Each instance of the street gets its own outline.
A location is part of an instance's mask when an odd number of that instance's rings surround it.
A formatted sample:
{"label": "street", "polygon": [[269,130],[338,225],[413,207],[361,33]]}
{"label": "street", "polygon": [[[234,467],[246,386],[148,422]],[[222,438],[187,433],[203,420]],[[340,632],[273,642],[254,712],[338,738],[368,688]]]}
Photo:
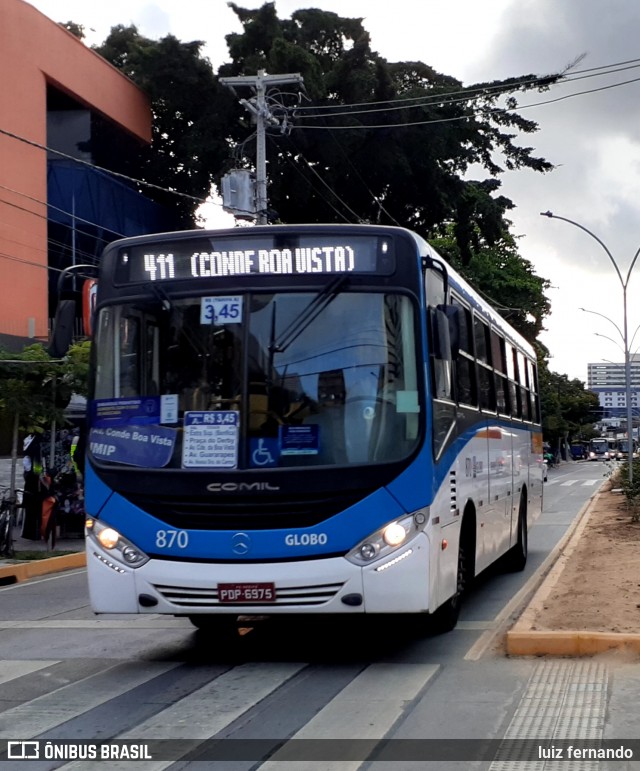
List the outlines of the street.
{"label": "street", "polygon": [[[522,749],[515,740],[525,738],[557,743],[602,738],[631,741],[638,734],[634,712],[640,690],[640,664],[614,655],[592,659],[509,659],[502,652],[501,635],[515,613],[514,596],[521,605],[532,590],[526,585],[603,480],[604,466],[599,463],[571,463],[549,470],[543,515],[530,532],[528,568],[521,574],[495,572],[481,577],[464,607],[458,627],[447,635],[420,638],[394,618],[368,623],[322,618],[276,622],[267,618],[252,622],[233,640],[217,640],[194,630],[187,620],[155,616],[95,618],[88,606],[84,569],[55,574],[0,589],[0,683],[0,735],[4,740],[99,741],[126,739],[140,742],[193,740],[185,745],[210,767],[229,768],[204,741],[212,739],[234,739],[247,757],[235,761],[232,768],[311,768],[313,759],[324,760],[323,768],[355,769],[369,766],[377,739],[432,740],[414,746],[392,741],[387,750],[398,754],[393,761],[376,760],[374,768],[442,768],[442,755],[449,753],[449,769],[556,768],[547,760],[544,765],[512,764]],[[286,738],[335,741],[295,745],[311,754],[292,767],[280,754],[257,766],[265,745]],[[442,742],[446,740],[504,740],[514,755],[483,761],[480,743]],[[190,767],[170,745],[143,768]],[[344,751],[353,744],[355,757],[340,759],[332,766],[326,756]],[[63,768],[67,759],[38,761],[38,768]],[[596,768],[636,768],[625,761]],[[551,694],[548,703],[539,701],[543,693]]]}

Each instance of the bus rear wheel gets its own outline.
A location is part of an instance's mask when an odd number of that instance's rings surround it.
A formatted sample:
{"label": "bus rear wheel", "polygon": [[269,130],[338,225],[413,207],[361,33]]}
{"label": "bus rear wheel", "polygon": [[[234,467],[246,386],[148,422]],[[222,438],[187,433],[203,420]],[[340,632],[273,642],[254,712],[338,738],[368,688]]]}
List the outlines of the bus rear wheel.
{"label": "bus rear wheel", "polygon": [[511,572],[519,572],[525,569],[528,555],[528,538],[527,515],[527,501],[525,492],[523,491],[520,499],[517,529],[517,540],[513,547],[509,550],[505,556],[505,565],[507,570]]}

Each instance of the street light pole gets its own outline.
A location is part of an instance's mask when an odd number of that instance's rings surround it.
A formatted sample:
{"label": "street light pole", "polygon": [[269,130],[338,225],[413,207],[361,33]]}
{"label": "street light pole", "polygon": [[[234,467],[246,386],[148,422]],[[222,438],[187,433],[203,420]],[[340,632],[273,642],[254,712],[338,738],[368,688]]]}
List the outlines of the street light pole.
{"label": "street light pole", "polygon": [[625,279],[623,276],[611,252],[600,238],[583,225],[570,219],[553,214],[550,210],[539,214],[547,217],[567,222],[577,227],[588,234],[600,244],[610,260],[615,270],[621,285],[623,294],[623,332],[625,375],[625,384],[627,415],[627,437],[629,453],[628,466],[628,477],[630,485],[633,480],[633,466],[631,449],[633,445],[633,417],[631,401],[631,368],[628,335],[627,296],[627,290],[632,271],[640,253],[640,246],[636,252],[629,267]]}

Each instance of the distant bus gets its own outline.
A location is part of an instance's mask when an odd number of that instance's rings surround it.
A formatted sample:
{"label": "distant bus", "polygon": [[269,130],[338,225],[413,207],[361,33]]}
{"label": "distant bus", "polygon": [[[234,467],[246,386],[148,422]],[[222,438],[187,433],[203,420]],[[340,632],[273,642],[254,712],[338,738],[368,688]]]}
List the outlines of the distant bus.
{"label": "distant bus", "polygon": [[87,563],[91,604],[97,613],[169,614],[187,617],[200,629],[228,628],[240,615],[323,614],[423,614],[444,630],[455,626],[462,596],[476,575],[503,557],[509,569],[522,570],[527,560],[528,530],[542,506],[542,443],[535,350],[418,235],[401,228],[339,225],[278,226],[172,233],[121,240],[107,247],[101,261],[96,304],[86,469]]}
{"label": "distant bus", "polygon": [[[615,451],[615,457],[620,460],[624,460],[628,458],[629,452],[629,443],[628,439],[616,440]],[[632,457],[636,457],[638,450],[638,441],[634,439],[631,444],[632,450]]]}
{"label": "distant bus", "polygon": [[615,441],[604,437],[590,439],[589,450],[589,460],[607,460],[615,458]]}

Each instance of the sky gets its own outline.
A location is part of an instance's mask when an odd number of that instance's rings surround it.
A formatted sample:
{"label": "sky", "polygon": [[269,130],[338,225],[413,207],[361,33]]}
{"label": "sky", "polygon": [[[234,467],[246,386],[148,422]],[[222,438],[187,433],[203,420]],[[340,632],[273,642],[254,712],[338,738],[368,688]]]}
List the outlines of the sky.
{"label": "sky", "polygon": [[[501,174],[502,191],[517,207],[509,213],[521,256],[532,263],[537,274],[551,281],[547,294],[553,308],[541,340],[550,349],[552,371],[587,382],[587,363],[624,360],[625,284],[629,351],[640,356],[640,256],[629,276],[629,269],[640,245],[640,65],[640,3],[636,0],[395,0],[274,0],[279,17],[287,19],[296,8],[316,7],[348,17],[363,18],[373,49],[389,61],[421,61],[444,74],[458,78],[465,86],[514,76],[553,74],[573,65],[574,81],[554,86],[547,94],[519,94],[520,114],[539,123],[539,131],[516,140],[556,166],[547,175],[525,169]],[[91,3],[86,0],[31,0],[31,4],[54,21],[83,24],[89,44],[101,43],[115,24],[135,24],[142,34],[155,39],[170,33],[183,41],[203,40],[203,53],[216,69],[229,58],[224,35],[243,29],[225,0],[111,0],[107,3]],[[207,227],[227,226],[234,221],[217,206],[207,208]],[[260,8],[262,0],[236,0],[242,8]],[[546,210],[570,220],[577,224],[540,216]]]}

